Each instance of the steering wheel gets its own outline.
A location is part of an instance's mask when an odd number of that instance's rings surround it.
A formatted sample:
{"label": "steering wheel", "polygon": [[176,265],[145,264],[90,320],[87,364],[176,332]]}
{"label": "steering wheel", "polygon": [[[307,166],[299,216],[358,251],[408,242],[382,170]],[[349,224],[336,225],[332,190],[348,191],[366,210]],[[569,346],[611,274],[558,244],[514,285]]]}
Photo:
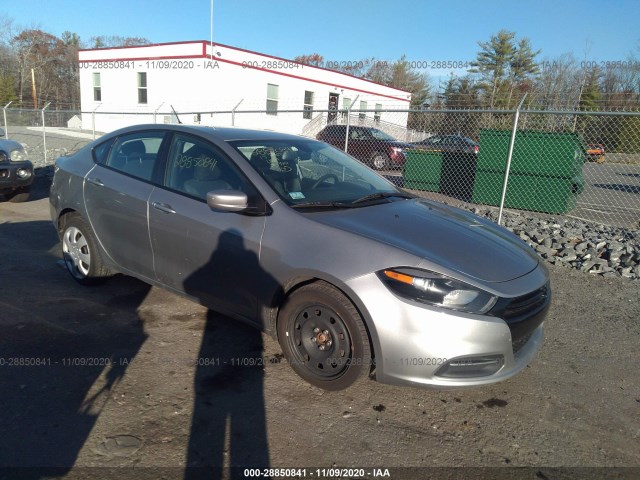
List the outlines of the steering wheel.
{"label": "steering wheel", "polygon": [[333,173],[329,173],[322,176],[313,184],[311,188],[315,189],[321,184],[327,180],[331,178],[335,179],[334,180],[333,184],[337,184],[339,182],[339,178],[334,174]]}

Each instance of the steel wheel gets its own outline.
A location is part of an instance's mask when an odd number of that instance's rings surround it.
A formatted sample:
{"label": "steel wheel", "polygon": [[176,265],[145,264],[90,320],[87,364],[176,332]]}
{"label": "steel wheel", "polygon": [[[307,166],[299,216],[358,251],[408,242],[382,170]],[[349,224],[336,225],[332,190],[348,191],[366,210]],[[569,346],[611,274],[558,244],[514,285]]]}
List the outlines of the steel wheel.
{"label": "steel wheel", "polygon": [[80,283],[86,285],[95,283],[107,277],[110,273],[103,263],[97,244],[93,237],[93,233],[84,221],[79,215],[74,213],[63,217],[62,222],[63,226],[62,231],[62,252],[65,265],[67,269],[74,279]]}
{"label": "steel wheel", "polygon": [[367,377],[372,365],[370,347],[366,329],[359,314],[351,302],[340,292],[326,283],[317,283],[305,286],[294,292],[287,300],[278,321],[278,336],[283,350],[293,369],[303,378],[313,385],[329,390],[338,390],[346,388],[360,379]]}
{"label": "steel wheel", "polygon": [[377,152],[373,154],[371,158],[371,162],[373,166],[376,170],[383,170],[388,168],[389,159],[386,155],[382,153]]}
{"label": "steel wheel", "polygon": [[307,369],[319,378],[337,378],[348,368],[352,348],[349,333],[343,321],[332,309],[322,305],[310,305],[302,310],[294,320],[291,334],[288,338],[294,356],[293,361],[307,364]]}

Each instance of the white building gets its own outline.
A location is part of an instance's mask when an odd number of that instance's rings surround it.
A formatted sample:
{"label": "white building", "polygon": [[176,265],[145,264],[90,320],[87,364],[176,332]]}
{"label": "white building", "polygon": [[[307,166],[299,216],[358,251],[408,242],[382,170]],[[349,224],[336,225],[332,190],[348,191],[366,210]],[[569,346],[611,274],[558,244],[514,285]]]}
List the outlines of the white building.
{"label": "white building", "polygon": [[352,118],[361,123],[375,123],[402,130],[407,125],[407,113],[376,112],[390,108],[409,109],[411,95],[407,92],[327,69],[299,64],[285,59],[204,41],[192,41],[139,46],[83,50],[79,51],[82,119],[83,128],[107,132],[123,126],[139,123],[176,123],[179,119],[182,123],[225,126],[231,125],[314,135],[329,120],[345,121],[344,114],[326,111],[344,109],[352,105]]}

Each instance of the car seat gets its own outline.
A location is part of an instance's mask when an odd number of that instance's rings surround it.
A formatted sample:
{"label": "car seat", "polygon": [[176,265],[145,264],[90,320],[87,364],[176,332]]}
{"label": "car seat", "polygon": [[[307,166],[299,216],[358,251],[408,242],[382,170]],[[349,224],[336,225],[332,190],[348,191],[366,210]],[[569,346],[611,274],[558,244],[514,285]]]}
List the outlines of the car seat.
{"label": "car seat", "polygon": [[278,172],[273,171],[271,168],[271,155],[272,149],[261,147],[255,149],[252,153],[249,161],[254,167],[280,195],[285,195],[285,190],[282,182],[278,180],[277,176]]}
{"label": "car seat", "polygon": [[194,175],[192,179],[185,181],[184,186],[185,191],[200,198],[206,199],[207,193],[214,190],[228,190],[232,189],[231,185],[226,181],[221,179],[222,171],[218,165],[214,164],[209,166],[198,166],[194,167]]}

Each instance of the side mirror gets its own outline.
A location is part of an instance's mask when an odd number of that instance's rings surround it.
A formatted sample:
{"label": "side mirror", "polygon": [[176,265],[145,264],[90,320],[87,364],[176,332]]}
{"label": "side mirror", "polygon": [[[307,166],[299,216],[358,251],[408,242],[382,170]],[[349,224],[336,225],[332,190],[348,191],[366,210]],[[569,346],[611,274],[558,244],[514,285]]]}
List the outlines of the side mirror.
{"label": "side mirror", "polygon": [[0,128],[0,137],[4,137],[5,136],[5,132],[4,129]]}
{"label": "side mirror", "polygon": [[211,209],[228,212],[240,212],[248,208],[248,198],[245,193],[237,190],[215,190],[207,193],[207,204]]}

